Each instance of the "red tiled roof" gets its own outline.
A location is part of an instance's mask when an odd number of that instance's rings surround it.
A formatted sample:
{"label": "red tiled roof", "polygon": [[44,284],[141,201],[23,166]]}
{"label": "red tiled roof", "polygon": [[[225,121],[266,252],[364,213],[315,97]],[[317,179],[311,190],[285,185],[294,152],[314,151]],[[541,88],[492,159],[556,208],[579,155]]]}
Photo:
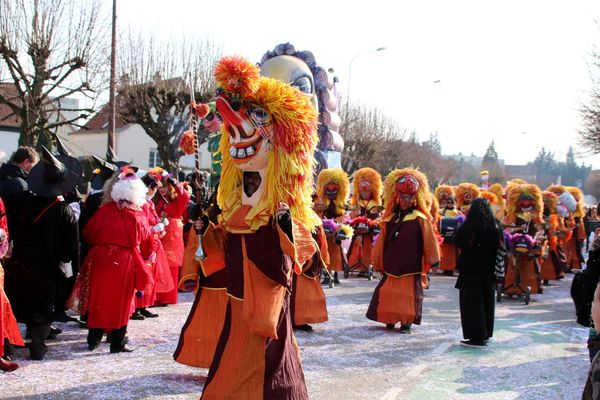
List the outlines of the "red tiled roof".
{"label": "red tiled roof", "polygon": [[[102,107],[98,113],[87,122],[83,129],[82,129],[77,132],[81,133],[85,133],[85,131],[100,131],[107,130],[108,128],[109,102]],[[115,119],[115,129],[119,129],[129,124],[120,119],[119,107],[120,103],[120,95],[117,95],[116,100],[117,107]]]}
{"label": "red tiled roof", "polygon": [[[19,117],[16,115],[12,115],[13,112],[9,106],[5,104],[0,104],[0,126],[11,127],[15,127],[19,128],[21,125]],[[19,105],[22,103],[18,97],[18,93],[16,88],[14,84],[10,83],[0,83],[0,91],[4,97],[15,104]],[[11,116],[7,118],[10,114],[11,115]]]}

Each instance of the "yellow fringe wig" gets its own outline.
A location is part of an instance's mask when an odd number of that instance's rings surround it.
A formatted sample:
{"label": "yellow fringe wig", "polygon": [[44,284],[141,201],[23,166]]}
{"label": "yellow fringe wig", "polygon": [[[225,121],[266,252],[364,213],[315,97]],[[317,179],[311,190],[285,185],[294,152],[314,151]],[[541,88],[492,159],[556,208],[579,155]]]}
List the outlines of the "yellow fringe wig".
{"label": "yellow fringe wig", "polygon": [[470,183],[462,183],[457,186],[456,192],[456,205],[459,210],[464,206],[464,197],[465,193],[470,192],[472,199],[478,198],[480,194],[480,190],[478,186],[474,184]]}
{"label": "yellow fringe wig", "polygon": [[480,197],[483,198],[487,199],[491,206],[492,205],[498,205],[498,207],[501,203],[500,200],[496,194],[491,192],[487,190],[484,190],[480,192]]}
{"label": "yellow fringe wig", "polygon": [[353,182],[353,193],[349,203],[353,206],[358,205],[358,201],[360,197],[359,188],[359,183],[364,180],[370,181],[371,185],[372,195],[372,200],[376,202],[378,206],[382,204],[382,199],[383,187],[381,175],[375,170],[369,167],[365,167],[358,170],[354,173]]}
{"label": "yellow fringe wig", "polygon": [[438,203],[442,200],[442,197],[447,197],[451,196],[455,198],[456,196],[454,188],[452,186],[443,184],[436,187],[434,193]]}
{"label": "yellow fringe wig", "polygon": [[434,222],[439,213],[439,208],[440,208],[438,200],[435,196],[434,193],[430,193],[428,197],[427,203],[429,207],[430,213],[433,218]]}
{"label": "yellow fringe wig", "polygon": [[388,220],[395,214],[398,203],[398,199],[396,193],[396,183],[402,175],[413,175],[417,180],[419,184],[419,188],[416,195],[417,204],[416,205],[416,209],[425,215],[428,220],[432,219],[427,202],[430,193],[428,181],[426,175],[413,168],[395,169],[389,173],[384,182],[384,203],[385,207],[383,219]]}
{"label": "yellow fringe wig", "polygon": [[507,202],[506,211],[505,224],[514,226],[518,212],[518,202],[523,194],[527,195],[533,198],[534,202],[532,213],[532,220],[536,223],[541,223],[543,220],[543,202],[542,193],[539,187],[534,184],[522,184],[512,187],[508,195]]}
{"label": "yellow fringe wig", "polygon": [[566,187],[562,185],[550,185],[546,190],[551,192],[559,196],[566,191]]}
{"label": "yellow fringe wig", "polygon": [[[317,144],[317,114],[306,96],[288,84],[269,78],[260,76],[260,72],[257,66],[240,57],[225,57],[219,61],[215,69],[215,76],[220,91],[224,91],[232,98],[240,99],[244,103],[252,103],[261,107],[272,116],[273,128],[272,149],[268,155],[268,168],[264,198],[269,212],[274,216],[281,201],[289,205],[293,219],[307,228],[312,229],[320,224],[320,220],[313,210],[311,197],[313,180],[312,173],[315,162],[313,154]],[[229,152],[230,145],[229,140],[230,136],[223,123],[219,148],[222,155],[222,170],[217,200],[220,207],[241,201],[242,171],[236,167]]]}
{"label": "yellow fringe wig", "polygon": [[566,189],[569,193],[571,193],[577,202],[577,208],[572,214],[573,217],[584,217],[585,213],[584,208],[584,196],[583,192],[579,188],[572,186],[567,186]]}
{"label": "yellow fringe wig", "polygon": [[336,183],[339,187],[338,195],[334,203],[336,207],[337,215],[345,214],[346,204],[348,200],[350,184],[347,174],[340,168],[330,168],[328,169],[323,169],[319,174],[317,180],[317,194],[318,198],[317,201],[327,206],[329,203],[329,199],[325,196],[326,185],[331,182]]}
{"label": "yellow fringe wig", "polygon": [[502,209],[504,209],[505,205],[504,193],[505,195],[504,189],[501,184],[497,183],[493,183],[487,190],[487,191],[495,194],[499,199]]}

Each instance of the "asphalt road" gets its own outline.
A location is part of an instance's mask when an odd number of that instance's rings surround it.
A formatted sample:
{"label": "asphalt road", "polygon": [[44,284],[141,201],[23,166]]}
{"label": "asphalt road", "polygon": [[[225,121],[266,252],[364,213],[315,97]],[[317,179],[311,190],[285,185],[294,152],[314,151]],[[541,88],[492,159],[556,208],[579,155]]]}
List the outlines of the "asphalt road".
{"label": "asphalt road", "polygon": [[[423,324],[414,327],[412,335],[404,335],[366,319],[365,315],[376,281],[353,277],[334,289],[326,289],[330,321],[316,326],[312,333],[298,332],[297,337],[301,350],[306,379],[311,399],[476,399],[579,399],[589,365],[586,348],[587,330],[574,322],[574,309],[569,293],[572,274],[564,280],[554,283],[541,295],[533,295],[529,306],[517,299],[504,298],[497,306],[494,337],[485,349],[473,349],[460,346],[461,333],[458,306],[458,290],[454,289],[455,277],[433,276],[430,290],[425,291]],[[27,361],[25,350],[18,350],[17,359],[22,368],[11,374],[0,374],[0,399],[198,399],[208,370],[182,366],[171,360],[179,332],[191,307],[191,294],[181,294],[179,305],[153,309],[161,317],[151,320],[130,322],[130,344],[137,349],[133,353],[109,355],[107,343],[90,353],[85,342],[86,332],[73,323],[59,325],[65,332],[51,342],[47,359],[42,362]]]}

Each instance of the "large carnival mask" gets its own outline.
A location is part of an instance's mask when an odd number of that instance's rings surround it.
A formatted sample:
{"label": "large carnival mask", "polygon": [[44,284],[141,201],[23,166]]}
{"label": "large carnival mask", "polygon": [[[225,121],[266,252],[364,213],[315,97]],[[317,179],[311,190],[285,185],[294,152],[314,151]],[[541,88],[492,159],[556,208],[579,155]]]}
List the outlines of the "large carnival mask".
{"label": "large carnival mask", "polygon": [[333,182],[328,182],[325,188],[325,194],[329,200],[333,201],[337,198],[340,188],[340,187],[337,183]]}
{"label": "large carnival mask", "polygon": [[271,149],[271,141],[273,137],[273,122],[270,114],[258,105],[241,103],[237,101],[232,101],[225,97],[219,96],[216,100],[216,106],[223,120],[226,132],[229,134],[229,142],[230,146],[229,151],[234,164],[241,170],[248,171],[257,171],[265,169],[268,164],[268,154]]}
{"label": "large carnival mask", "polygon": [[412,175],[406,174],[403,175],[397,180],[395,188],[397,198],[401,209],[406,210],[414,206],[416,199],[416,195],[418,191],[419,187],[419,181]]}
{"label": "large carnival mask", "polygon": [[266,76],[288,83],[292,86],[297,88],[309,98],[315,110],[318,110],[318,104],[312,72],[306,63],[296,57],[288,55],[280,55],[265,61],[261,66],[261,75]]}
{"label": "large carnival mask", "polygon": [[521,194],[518,201],[518,207],[519,211],[524,213],[531,212],[533,211],[533,207],[535,203],[535,201],[533,197],[527,194]]}
{"label": "large carnival mask", "polygon": [[473,200],[473,196],[471,192],[469,191],[467,191],[464,193],[463,200],[464,205],[468,205],[467,206],[471,204]]}
{"label": "large carnival mask", "polygon": [[359,191],[360,196],[362,200],[370,200],[372,196],[372,186],[370,181],[366,180],[361,180],[358,185]]}

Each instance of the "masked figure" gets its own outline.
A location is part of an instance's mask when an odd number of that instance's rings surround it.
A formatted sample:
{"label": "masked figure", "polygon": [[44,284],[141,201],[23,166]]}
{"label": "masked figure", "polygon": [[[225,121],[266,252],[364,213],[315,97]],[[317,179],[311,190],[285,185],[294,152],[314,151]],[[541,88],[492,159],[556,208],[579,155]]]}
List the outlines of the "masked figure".
{"label": "masked figure", "polygon": [[308,51],[296,51],[293,45],[286,43],[277,45],[274,50],[264,54],[260,66],[262,75],[282,81],[298,88],[310,101],[319,114],[318,125],[318,131],[319,141],[315,155],[318,162],[317,174],[321,169],[341,167],[341,153],[344,147],[344,142],[339,133],[339,129],[341,122],[338,111],[338,99],[335,89],[335,78],[326,70],[316,63],[314,55]]}
{"label": "masked figure", "polygon": [[338,233],[345,232],[341,229],[342,223],[346,221],[346,205],[349,193],[349,180],[347,174],[340,168],[323,169],[319,174],[317,181],[317,198],[315,202],[314,207],[317,213],[321,218],[333,220],[338,224],[338,228],[332,231],[325,229],[326,232],[330,263],[330,269],[334,271],[334,277],[335,283],[339,283],[338,272],[344,271],[347,267],[347,260],[342,247],[341,242],[346,238]]}
{"label": "masked figure", "polygon": [[209,262],[214,257],[223,259],[228,276],[227,290],[229,297],[223,326],[202,395],[202,399],[256,398],[271,399],[308,399],[298,350],[293,334],[289,308],[292,273],[301,273],[300,267],[317,251],[310,232],[321,223],[311,207],[313,153],[316,146],[316,113],[304,94],[289,85],[260,75],[256,66],[239,57],[225,57],[216,65],[215,74],[218,86],[216,106],[223,120],[220,147],[222,155],[222,171],[217,200],[222,212],[221,229],[206,219],[201,230],[202,237],[222,235],[224,240],[204,241],[207,258],[203,265],[207,276],[216,272],[206,266],[219,267],[219,262]]}
{"label": "masked figure", "polygon": [[353,194],[350,200],[350,205],[352,209],[351,215],[353,219],[350,224],[354,231],[354,233],[348,253],[349,267],[351,271],[366,272],[370,278],[372,266],[371,255],[374,237],[380,231],[376,221],[379,217],[382,209],[381,203],[382,189],[382,182],[380,174],[372,168],[361,168],[354,173],[353,186]]}
{"label": "masked figure", "polygon": [[541,272],[541,277],[545,285],[550,280],[558,280],[564,278],[563,272],[566,268],[566,258],[563,251],[561,251],[559,245],[562,240],[569,232],[565,227],[561,217],[558,213],[557,208],[559,204],[559,197],[554,193],[546,190],[542,192],[544,207],[543,214],[546,234],[548,242],[548,255],[542,259]]}
{"label": "masked figure", "polygon": [[584,217],[585,213],[584,208],[583,193],[579,188],[571,186],[567,186],[566,189],[575,199],[577,203],[577,209],[571,214],[572,220],[570,224],[573,229],[573,235],[566,244],[567,256],[567,268],[570,272],[573,269],[581,269],[582,265],[585,261],[582,253],[583,243],[586,238],[584,223]]}
{"label": "masked figure", "polygon": [[504,287],[504,292],[508,294],[524,295],[542,293],[541,281],[540,277],[541,257],[540,249],[545,239],[543,227],[543,201],[540,189],[535,184],[522,184],[512,187],[508,193],[505,224],[513,235],[519,235],[518,240],[512,240],[511,251],[512,255],[508,257]]}
{"label": "masked figure", "polygon": [[458,185],[455,191],[456,193],[456,206],[459,211],[464,214],[468,213],[468,209],[472,201],[480,195],[480,191],[476,184],[468,183],[462,183]]}
{"label": "masked figure", "polygon": [[414,169],[393,170],[387,177],[384,183],[384,202],[385,206],[381,231],[375,243],[373,251],[373,265],[375,270],[383,273],[383,277],[376,288],[367,313],[367,318],[384,323],[391,330],[397,322],[401,324],[401,332],[409,333],[413,323],[421,324],[423,292],[421,278],[424,263],[435,267],[439,262],[439,249],[426,202],[429,193],[426,175]]}
{"label": "masked figure", "polygon": [[456,196],[453,187],[446,185],[440,185],[435,190],[435,196],[439,204],[439,213],[441,217],[439,233],[443,238],[443,242],[441,246],[441,254],[440,269],[447,275],[453,275],[456,265],[458,254],[458,250],[453,242],[454,236],[460,225],[463,217],[461,212],[456,209]]}

